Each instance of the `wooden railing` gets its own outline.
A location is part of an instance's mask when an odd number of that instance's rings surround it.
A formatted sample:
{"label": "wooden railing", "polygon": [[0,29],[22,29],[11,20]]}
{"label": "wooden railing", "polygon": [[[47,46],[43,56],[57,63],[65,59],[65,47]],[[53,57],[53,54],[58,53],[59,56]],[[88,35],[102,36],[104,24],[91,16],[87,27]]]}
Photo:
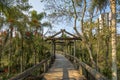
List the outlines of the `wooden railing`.
{"label": "wooden railing", "polygon": [[48,69],[51,65],[51,64],[54,60],[54,59],[53,55],[52,57],[50,57],[41,61],[40,63],[32,67],[17,75],[9,79],[10,80],[22,80],[26,78],[32,74],[36,71],[38,70],[39,73],[41,69],[41,66],[43,70],[41,71],[43,72],[38,75],[42,74],[41,75],[42,78],[42,76]]}
{"label": "wooden railing", "polygon": [[97,71],[89,66],[83,62],[82,62],[77,58],[73,56],[66,54],[64,55],[75,65],[78,70],[79,68],[80,74],[83,74],[87,79],[88,80],[109,80]]}

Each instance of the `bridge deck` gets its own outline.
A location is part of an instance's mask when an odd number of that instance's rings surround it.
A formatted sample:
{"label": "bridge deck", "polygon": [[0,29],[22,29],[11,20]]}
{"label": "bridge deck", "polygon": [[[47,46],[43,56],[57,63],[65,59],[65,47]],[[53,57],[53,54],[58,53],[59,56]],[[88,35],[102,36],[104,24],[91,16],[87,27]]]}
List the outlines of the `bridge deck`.
{"label": "bridge deck", "polygon": [[83,75],[81,75],[80,76],[79,71],[76,70],[71,62],[64,57],[63,55],[58,54],[57,53],[55,62],[52,66],[48,71],[49,72],[45,73],[43,80],[86,80]]}

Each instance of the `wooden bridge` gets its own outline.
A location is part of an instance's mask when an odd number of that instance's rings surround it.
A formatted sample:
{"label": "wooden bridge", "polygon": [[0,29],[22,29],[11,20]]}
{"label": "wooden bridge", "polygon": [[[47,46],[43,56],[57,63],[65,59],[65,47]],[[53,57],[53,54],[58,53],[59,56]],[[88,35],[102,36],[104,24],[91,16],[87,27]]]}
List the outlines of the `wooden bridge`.
{"label": "wooden bridge", "polygon": [[[101,74],[94,69],[93,69],[86,64],[82,62],[80,62],[77,58],[70,55],[65,54],[67,55],[56,54],[56,59],[53,58],[55,57],[51,57],[42,61],[38,64],[30,68],[19,74],[15,76],[8,80],[109,80],[106,78]],[[41,74],[41,70],[43,71]],[[51,62],[55,61],[54,62],[54,63]]]}
{"label": "wooden bridge", "polygon": [[[89,66],[83,62],[79,61],[81,60],[75,57],[76,49],[75,50],[76,46],[75,43],[76,41],[74,40],[81,40],[81,39],[69,33],[64,30],[61,30],[61,31],[50,37],[46,39],[46,41],[48,40],[52,41],[48,43],[52,44],[51,55],[52,56],[50,56],[46,59],[42,60],[39,64],[37,64],[21,73],[9,79],[10,80],[108,80],[108,79],[94,69]],[[57,53],[56,55],[56,44],[61,43],[59,44],[64,44],[66,43],[63,41],[65,41],[68,40],[69,40],[67,44],[74,44],[74,54],[71,54],[70,50],[69,53],[70,51],[69,55],[67,51],[61,54]],[[66,33],[72,36],[72,38],[70,37],[68,38],[64,37],[55,38],[56,35],[60,34],[61,32],[63,37],[64,35],[64,33]],[[64,40],[61,42],[58,40]]]}
{"label": "wooden bridge", "polygon": [[57,53],[56,58],[54,63],[47,73],[45,73],[43,80],[86,80],[84,76],[81,74],[80,74],[79,70],[75,69],[74,65],[67,59],[62,55],[58,54]]}

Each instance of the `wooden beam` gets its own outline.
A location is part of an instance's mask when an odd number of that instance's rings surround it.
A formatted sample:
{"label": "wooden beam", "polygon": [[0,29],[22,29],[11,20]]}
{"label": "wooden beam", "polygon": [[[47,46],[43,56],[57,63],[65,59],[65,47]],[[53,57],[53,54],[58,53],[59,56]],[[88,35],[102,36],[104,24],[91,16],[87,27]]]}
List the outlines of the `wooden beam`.
{"label": "wooden beam", "polygon": [[66,33],[74,37],[75,38],[76,38],[78,37],[66,31],[63,31]]}
{"label": "wooden beam", "polygon": [[[45,39],[47,40],[45,41],[50,40],[83,40],[81,38],[74,35],[68,32],[64,29],[60,29],[62,30],[60,31],[52,36],[51,36]],[[71,36],[73,37],[67,37],[65,38],[61,37],[55,38],[55,36],[59,35],[61,32],[62,34],[65,33]]]}
{"label": "wooden beam", "polygon": [[47,39],[52,38],[60,34],[61,32],[60,30],[59,32],[49,37],[49,38]]}
{"label": "wooden beam", "polygon": [[59,37],[61,38],[49,38],[46,40],[80,40],[82,39],[78,37],[74,38],[63,38]]}

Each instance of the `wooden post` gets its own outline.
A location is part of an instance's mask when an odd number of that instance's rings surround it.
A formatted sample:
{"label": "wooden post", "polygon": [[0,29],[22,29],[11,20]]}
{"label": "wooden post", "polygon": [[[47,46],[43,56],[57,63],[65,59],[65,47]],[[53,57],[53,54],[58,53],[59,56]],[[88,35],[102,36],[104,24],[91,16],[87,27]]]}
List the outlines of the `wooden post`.
{"label": "wooden post", "polygon": [[53,48],[54,60],[55,58],[56,46],[55,42],[53,40]]}
{"label": "wooden post", "polygon": [[69,45],[67,43],[67,55],[69,52]]}
{"label": "wooden post", "polygon": [[[68,54],[72,55],[71,47],[71,43],[70,42],[69,51],[70,53]],[[71,61],[71,56],[70,59]]]}
{"label": "wooden post", "polygon": [[51,56],[52,54],[51,60],[51,64],[53,64],[54,60],[54,41],[52,39],[51,44],[52,47],[51,52]]}
{"label": "wooden post", "polygon": [[48,71],[49,65],[49,59],[46,63],[46,71]]}
{"label": "wooden post", "polygon": [[70,54],[71,55],[72,55],[72,51],[71,48],[72,50],[71,46],[71,42],[70,44],[70,48],[69,46]]}
{"label": "wooden post", "polygon": [[50,42],[51,47],[50,49],[50,53],[52,56],[53,52],[52,42]]}
{"label": "wooden post", "polygon": [[51,59],[51,63],[53,63],[55,58],[55,52],[56,46],[54,45],[56,45],[54,40],[52,40],[52,51],[51,55],[52,55]]}
{"label": "wooden post", "polygon": [[74,40],[74,53],[73,55],[75,58],[76,54],[76,40]]}
{"label": "wooden post", "polygon": [[44,64],[44,70],[42,71],[46,72],[46,61]]}
{"label": "wooden post", "polygon": [[73,55],[74,57],[73,62],[76,68],[77,68],[75,57],[76,57],[76,40],[74,40],[74,51]]}
{"label": "wooden post", "polygon": [[66,40],[65,39],[65,54],[69,53],[68,52],[67,50],[67,46],[68,44]]}
{"label": "wooden post", "polygon": [[51,53],[53,57],[54,50],[53,43],[53,40],[51,44],[52,46],[52,53]]}
{"label": "wooden post", "polygon": [[79,71],[81,75],[83,74],[82,71],[82,66],[80,65],[79,67]]}
{"label": "wooden post", "polygon": [[49,61],[48,59],[48,69],[49,69],[51,65],[50,66],[51,62],[51,58]]}
{"label": "wooden post", "polygon": [[70,45],[68,45],[68,54],[70,54]]}

